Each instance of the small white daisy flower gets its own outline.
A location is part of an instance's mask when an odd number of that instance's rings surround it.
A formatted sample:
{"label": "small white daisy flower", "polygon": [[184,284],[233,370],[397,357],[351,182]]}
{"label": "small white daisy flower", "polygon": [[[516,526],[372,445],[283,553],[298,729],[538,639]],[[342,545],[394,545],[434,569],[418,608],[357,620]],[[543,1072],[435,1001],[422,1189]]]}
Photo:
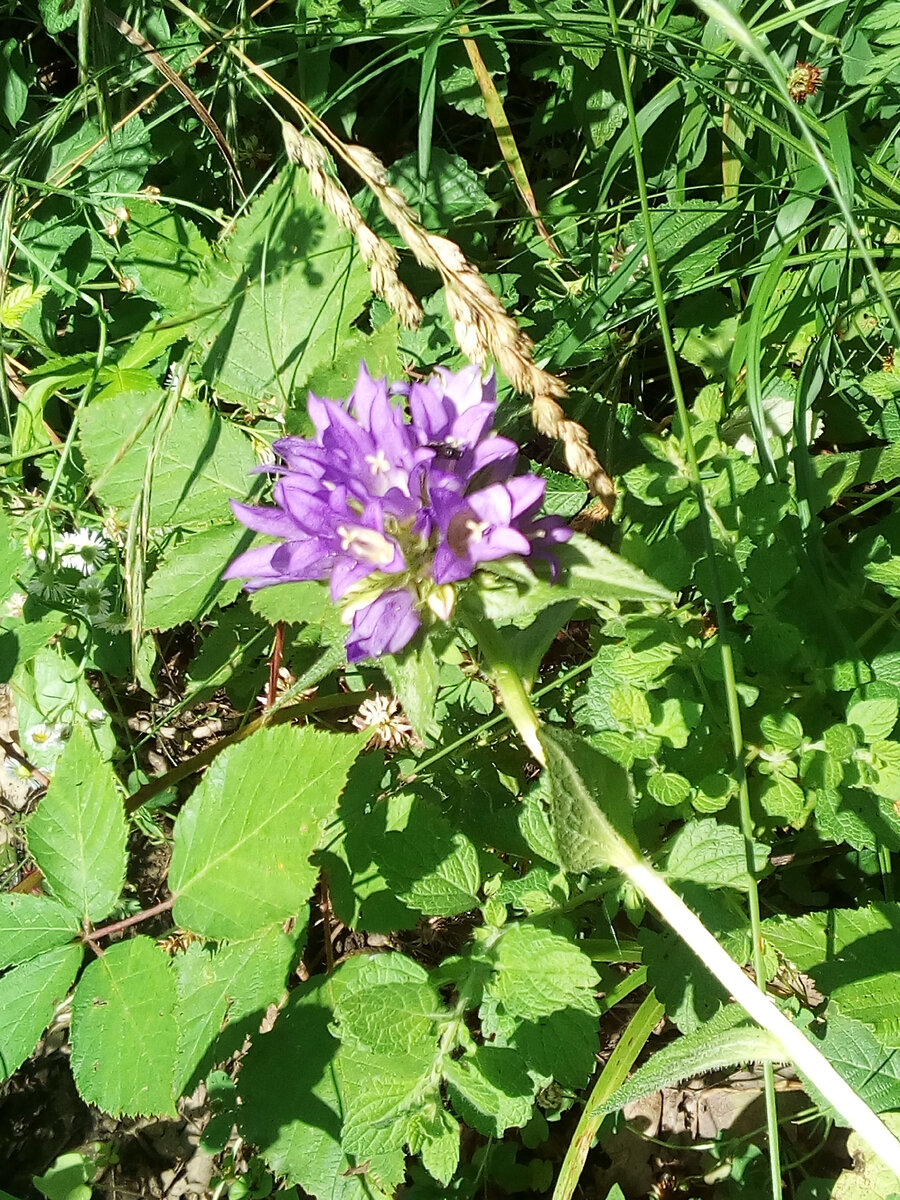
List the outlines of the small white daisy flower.
{"label": "small white daisy flower", "polygon": [[68,726],[61,723],[55,723],[49,724],[41,723],[30,728],[24,735],[25,742],[31,749],[39,752],[53,750],[61,746],[68,732]]}
{"label": "small white daisy flower", "polygon": [[21,618],[23,615],[24,607],[27,598],[26,594],[20,591],[15,591],[6,600],[4,606],[4,616],[14,618]]}
{"label": "small white daisy flower", "polygon": [[107,542],[100,532],[93,529],[84,528],[77,530],[58,539],[55,544],[55,550],[64,567],[77,570],[86,576],[93,574],[106,558]]}

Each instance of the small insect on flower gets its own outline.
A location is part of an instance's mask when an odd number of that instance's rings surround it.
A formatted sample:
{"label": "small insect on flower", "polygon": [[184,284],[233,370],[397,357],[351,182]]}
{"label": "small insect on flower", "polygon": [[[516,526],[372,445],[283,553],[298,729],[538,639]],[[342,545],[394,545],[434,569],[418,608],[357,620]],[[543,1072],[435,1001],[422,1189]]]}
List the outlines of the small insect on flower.
{"label": "small insect on flower", "polygon": [[83,528],[76,530],[57,539],[54,548],[64,567],[80,571],[85,576],[93,574],[106,558],[107,542],[98,530]]}
{"label": "small insect on flower", "polygon": [[822,78],[822,71],[818,66],[799,60],[787,76],[787,87],[790,97],[798,104],[804,104],[808,98],[816,93]]}
{"label": "small insect on flower", "polygon": [[372,698],[364,700],[353,720],[354,727],[361,731],[371,731],[370,746],[397,749],[410,742],[413,735],[412,727],[402,712],[399,702],[396,698],[382,694],[378,694]]}

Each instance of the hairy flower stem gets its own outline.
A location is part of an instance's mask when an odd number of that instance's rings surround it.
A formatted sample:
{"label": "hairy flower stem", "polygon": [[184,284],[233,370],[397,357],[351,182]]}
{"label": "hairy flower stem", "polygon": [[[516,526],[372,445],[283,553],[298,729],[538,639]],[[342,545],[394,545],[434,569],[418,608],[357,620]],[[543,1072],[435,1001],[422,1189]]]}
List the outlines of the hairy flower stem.
{"label": "hairy flower stem", "polygon": [[[741,829],[744,841],[748,878],[748,911],[751,934],[752,959],[757,988],[765,989],[765,978],[759,902],[753,850],[753,827],[743,750],[744,742],[739,701],[731,647],[724,635],[727,619],[718,577],[716,550],[712,533],[713,522],[721,525],[709,502],[704,489],[667,311],[652,226],[648,192],[643,164],[642,148],[628,70],[621,41],[615,0],[606,0],[628,118],[641,211],[647,245],[647,257],[668,371],[672,386],[689,475],[699,501],[705,546],[712,579],[713,603],[719,628],[719,649],[722,663],[733,756],[733,771],[737,781]],[[782,1200],[780,1149],[773,1067],[769,1061],[762,1063],[772,1200]]]}
{"label": "hairy flower stem", "polygon": [[[747,976],[739,963],[731,957],[662,876],[621,835],[610,829],[610,844],[604,847],[607,859],[615,864],[635,888],[655,908],[660,918],[678,935],[751,1017],[777,1040],[786,1058],[818,1089],[850,1128],[855,1130],[900,1178],[900,1142],[866,1103],[853,1090],[806,1035],[791,1022],[761,988]],[[504,653],[499,635],[480,621],[467,617],[467,622],[491,666],[492,675],[505,706],[509,699],[513,707],[507,714],[540,761],[544,761],[543,751],[538,755],[531,743],[538,740],[540,722],[522,683],[513,684],[513,668]]]}

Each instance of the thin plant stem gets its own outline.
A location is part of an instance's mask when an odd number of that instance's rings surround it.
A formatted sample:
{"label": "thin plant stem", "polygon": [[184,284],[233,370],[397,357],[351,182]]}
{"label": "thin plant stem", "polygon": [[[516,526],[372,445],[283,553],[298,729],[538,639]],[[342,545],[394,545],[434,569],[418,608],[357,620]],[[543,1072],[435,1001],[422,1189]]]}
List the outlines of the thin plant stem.
{"label": "thin plant stem", "polygon": [[[765,989],[765,978],[759,901],[753,854],[753,828],[746,773],[743,757],[744,742],[732,652],[725,633],[727,619],[717,578],[716,555],[711,532],[710,508],[705,495],[669,322],[651,222],[651,215],[636,114],[624,50],[620,37],[615,0],[606,0],[628,118],[640,204],[646,239],[648,268],[651,276],[666,360],[673,391],[688,468],[704,518],[702,522],[707,555],[713,584],[713,602],[719,628],[719,648],[722,665],[733,756],[733,766],[738,785],[740,821],[747,861],[749,915],[753,965],[758,988]],[[782,1184],[774,1072],[770,1061],[762,1063],[768,1137],[772,1200],[782,1200]]]}
{"label": "thin plant stem", "polygon": [[635,1061],[664,1013],[663,1007],[652,990],[634,1014],[605,1064],[585,1106],[569,1145],[558,1177],[552,1200],[570,1200],[578,1184],[586,1158],[604,1115],[604,1105],[626,1079]]}

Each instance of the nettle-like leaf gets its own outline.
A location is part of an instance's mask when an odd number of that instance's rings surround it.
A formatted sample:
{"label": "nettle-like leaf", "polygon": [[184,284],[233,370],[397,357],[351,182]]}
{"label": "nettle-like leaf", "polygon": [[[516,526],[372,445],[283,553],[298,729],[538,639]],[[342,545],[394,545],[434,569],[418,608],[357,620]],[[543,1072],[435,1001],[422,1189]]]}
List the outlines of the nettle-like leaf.
{"label": "nettle-like leaf", "polygon": [[569,1087],[583,1087],[594,1064],[598,1015],[594,992],[600,980],[589,959],[567,935],[525,922],[510,926],[492,948],[489,956],[492,972],[484,984],[484,1000],[479,1008],[483,1033],[496,1045],[514,1048],[530,1070]]}
{"label": "nettle-like leaf", "polygon": [[11,893],[0,896],[0,970],[16,963],[22,963],[48,951],[66,945],[80,930],[80,921],[76,913],[52,898],[29,893],[19,894]]}
{"label": "nettle-like leaf", "polygon": [[[818,1042],[818,1047],[828,1060],[864,1101],[878,1114],[900,1108],[900,1051],[895,1047],[887,1047],[875,1034],[870,1026],[840,1011],[837,1004],[831,1003],[826,1010],[823,1021],[812,1022],[808,1031]],[[830,1112],[830,1105],[817,1089],[807,1082],[806,1089],[824,1112]]]}
{"label": "nettle-like leaf", "polygon": [[177,317],[183,313],[186,289],[212,254],[211,248],[191,221],[187,220],[178,209],[147,201],[134,199],[129,202],[128,240],[119,257],[119,265],[123,275],[134,281],[136,294],[145,295],[157,302],[164,312]]}
{"label": "nettle-like leaf", "polygon": [[434,648],[430,639],[418,640],[401,654],[384,656],[380,663],[402,705],[404,711],[417,734],[423,739],[429,738],[434,739],[439,733],[439,727],[435,719],[435,710],[438,688],[439,667]]}
{"label": "nettle-like leaf", "polygon": [[279,924],[243,941],[215,945],[194,943],[174,960],[178,994],[177,1010],[178,1043],[175,1095],[186,1093],[217,1061],[223,1061],[242,1046],[245,1036],[258,1032],[261,1017],[270,1004],[280,999],[295,952],[298,931],[289,937]]}
{"label": "nettle-like leaf", "polygon": [[154,385],[135,390],[115,391],[95,400],[82,412],[80,424],[81,448],[96,490],[104,503],[129,512],[144,486],[149,456],[155,444],[149,522],[152,529],[176,526],[206,525],[215,520],[227,520],[231,526],[229,498],[245,499],[248,491],[247,474],[257,463],[248,439],[207,405],[182,400],[162,436],[156,431],[164,401],[163,392]]}
{"label": "nettle-like leaf", "polygon": [[[372,1155],[360,1160],[346,1153],[341,1139],[344,1076],[338,1052],[341,1045],[332,1032],[332,994],[344,968],[334,978],[315,978],[296,987],[270,1032],[255,1038],[242,1067],[237,1086],[243,1103],[238,1110],[238,1126],[245,1137],[258,1146],[269,1167],[289,1184],[299,1184],[304,1191],[323,1200],[371,1200],[372,1196],[392,1195],[406,1173],[403,1149],[388,1150],[385,1145],[377,1144]],[[279,1080],[278,1089],[271,1087],[274,1078]]]}
{"label": "nettle-like leaf", "polygon": [[78,943],[44,951],[23,964],[8,971],[0,979],[0,1081],[8,1079],[32,1052],[38,1040],[73,982],[83,956],[83,949]]}
{"label": "nettle-like leaf", "polygon": [[[718,822],[711,818],[689,822],[678,831],[670,842],[666,870],[670,877],[702,884],[715,888],[725,887],[746,890],[750,884],[744,838],[736,827]],[[768,856],[768,846],[754,841],[752,848],[754,871],[758,874],[766,864]]]}
{"label": "nettle-like leaf", "polygon": [[254,202],[247,213],[235,222],[234,231],[220,246],[221,253],[208,263],[192,292],[191,307],[196,314],[188,330],[199,354],[203,376],[226,398],[255,410],[263,399],[274,399],[284,406],[316,369],[333,359],[335,350],[354,335],[353,323],[370,297],[369,277],[352,240],[311,196],[305,174],[287,168]]}
{"label": "nettle-like leaf", "polygon": [[467,1123],[485,1136],[502,1138],[507,1128],[524,1126],[532,1116],[535,1082],[526,1069],[522,1057],[512,1049],[487,1045],[477,1047],[463,1058],[445,1062],[444,1075],[453,1108]]}
{"label": "nettle-like leaf", "polygon": [[65,30],[77,20],[84,5],[85,0],[39,0],[39,4],[41,15],[48,33],[55,35]]}
{"label": "nettle-like leaf", "polygon": [[214,939],[243,939],[264,927],[302,911],[312,891],[317,873],[309,858],[321,842],[323,822],[334,813],[350,766],[362,746],[362,738],[329,734],[309,728],[282,727],[264,730],[218,755],[176,821],[169,885],[176,898],[174,916],[181,926]]}
{"label": "nettle-like leaf", "polygon": [[126,824],[123,804],[118,792],[114,772],[100,755],[91,736],[80,726],[76,726],[60,758],[46,795],[40,803],[27,828],[28,846],[49,887],[57,899],[81,917],[94,922],[106,916],[119,899],[124,881],[126,862]]}
{"label": "nettle-like leaf", "polygon": [[74,1078],[83,1099],[110,1113],[132,1115],[175,1115],[173,1088],[177,1048],[177,1028],[175,1023],[176,987],[170,960],[150,938],[139,936],[107,947],[103,956],[88,964],[77,986],[72,1002],[71,1061]]}

